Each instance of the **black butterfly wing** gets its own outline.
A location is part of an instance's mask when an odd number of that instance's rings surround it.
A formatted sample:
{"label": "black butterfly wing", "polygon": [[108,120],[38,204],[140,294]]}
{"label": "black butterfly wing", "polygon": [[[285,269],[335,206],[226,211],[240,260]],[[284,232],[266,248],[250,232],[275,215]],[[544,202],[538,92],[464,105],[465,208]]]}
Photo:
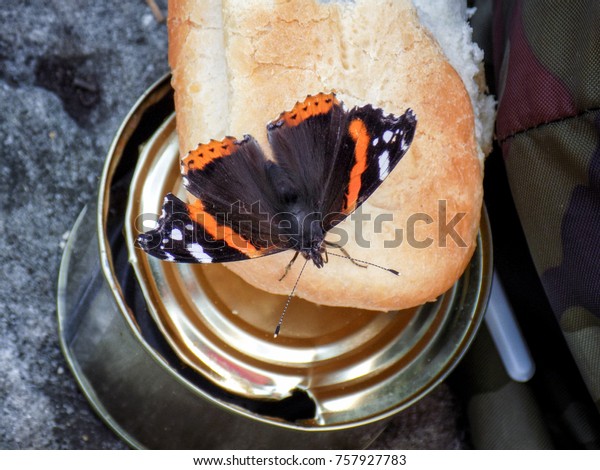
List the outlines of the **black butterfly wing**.
{"label": "black butterfly wing", "polygon": [[269,141],[278,164],[294,183],[297,193],[303,204],[318,212],[323,205],[329,185],[329,181],[336,165],[335,158],[338,154],[345,126],[346,115],[334,94],[320,94],[309,96],[302,102],[298,102],[291,111],[284,112],[267,126]]}
{"label": "black butterfly wing", "polygon": [[188,205],[171,193],[164,198],[162,213],[155,229],[139,235],[136,241],[137,245],[149,254],[163,260],[181,263],[218,263],[242,260],[262,256],[280,251],[279,247],[274,245],[262,247],[255,246],[246,238],[225,225],[219,224],[213,216],[205,211],[200,201]]}
{"label": "black butterfly wing", "polygon": [[329,181],[322,209],[323,213],[328,215],[325,219],[324,227],[326,231],[338,223],[355,210],[380,186],[406,153],[414,137],[417,121],[415,114],[410,108],[403,114],[397,117],[392,114],[385,115],[381,109],[369,105],[362,107],[355,107],[346,114],[345,131],[341,137],[341,144],[335,159],[335,165]]}
{"label": "black butterfly wing", "polygon": [[278,226],[273,224],[273,217],[278,205],[278,198],[271,182],[274,164],[268,161],[253,137],[246,136],[241,142],[231,137],[201,145],[182,160],[182,173],[184,185],[195,200],[188,205],[170,193],[164,200],[162,214],[155,229],[140,235],[137,240],[138,245],[151,255],[168,261],[198,263],[220,263],[258,257],[283,251],[290,247],[287,238],[281,236]]}
{"label": "black butterfly wing", "polygon": [[291,111],[282,113],[279,118],[268,125],[269,140],[277,161],[293,180],[298,182],[298,193],[322,217],[324,230],[327,231],[346,217],[364,202],[386,178],[407,151],[414,136],[416,125],[416,117],[410,108],[402,116],[384,115],[383,111],[369,105],[345,111],[333,93],[329,94],[322,93],[307,97],[303,103],[298,102]]}

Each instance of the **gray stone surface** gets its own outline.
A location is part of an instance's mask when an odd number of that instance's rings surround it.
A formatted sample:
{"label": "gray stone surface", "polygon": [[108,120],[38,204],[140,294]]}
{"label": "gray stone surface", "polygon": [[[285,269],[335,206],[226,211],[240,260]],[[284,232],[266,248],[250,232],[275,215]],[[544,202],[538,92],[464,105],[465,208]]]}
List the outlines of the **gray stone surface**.
{"label": "gray stone surface", "polygon": [[[129,109],[148,86],[168,71],[166,25],[157,23],[145,1],[88,0],[18,1],[3,1],[0,13],[0,448],[119,449],[126,447],[96,416],[78,389],[59,349],[56,315],[56,285],[64,238],[84,205],[96,196],[98,178],[111,140]],[[466,445],[458,424],[459,411],[450,389],[443,384],[432,394],[396,418],[375,445],[380,448],[459,448]],[[166,13],[166,0],[156,1]]]}

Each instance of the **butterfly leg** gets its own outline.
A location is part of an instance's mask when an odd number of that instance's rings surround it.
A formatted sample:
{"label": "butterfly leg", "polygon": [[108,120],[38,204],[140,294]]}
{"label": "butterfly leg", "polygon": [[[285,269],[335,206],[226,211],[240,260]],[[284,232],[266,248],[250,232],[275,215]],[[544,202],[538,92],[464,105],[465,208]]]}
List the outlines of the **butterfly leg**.
{"label": "butterfly leg", "polygon": [[288,273],[296,260],[300,252],[298,251],[296,251],[296,252],[291,260],[287,265],[283,274],[279,279],[279,281],[282,281]]}
{"label": "butterfly leg", "polygon": [[356,260],[350,256],[348,252],[340,245],[336,243],[330,242],[325,240],[325,245],[329,246],[330,247],[339,249],[345,257],[349,259],[355,265],[363,268],[367,268],[367,264],[361,263],[360,261]]}

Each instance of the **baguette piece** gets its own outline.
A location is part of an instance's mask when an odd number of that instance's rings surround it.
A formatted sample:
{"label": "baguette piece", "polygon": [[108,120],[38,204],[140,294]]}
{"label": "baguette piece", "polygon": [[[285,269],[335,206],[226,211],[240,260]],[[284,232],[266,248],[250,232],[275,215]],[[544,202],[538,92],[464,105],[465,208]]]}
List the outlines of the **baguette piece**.
{"label": "baguette piece", "polygon": [[[483,151],[477,140],[473,107],[464,83],[418,15],[425,17],[428,10],[417,10],[410,0],[365,0],[320,2],[316,0],[179,0],[169,2],[169,58],[173,73],[178,133],[182,158],[199,143],[228,136],[254,135],[269,156],[265,124],[309,94],[334,91],[347,107],[369,103],[397,115],[412,107],[418,118],[417,132],[410,150],[383,184],[362,206],[362,221],[352,216],[337,226],[349,237],[343,248],[354,258],[397,270],[398,276],[374,267],[362,268],[343,258],[331,257],[323,269],[307,266],[295,294],[315,303],[386,311],[412,307],[434,299],[451,287],[466,268],[475,247],[482,201]],[[287,252],[248,261],[225,264],[249,283],[271,293],[289,294],[304,261],[298,261],[282,282],[278,281],[293,253]],[[480,142],[490,138],[479,132]]]}

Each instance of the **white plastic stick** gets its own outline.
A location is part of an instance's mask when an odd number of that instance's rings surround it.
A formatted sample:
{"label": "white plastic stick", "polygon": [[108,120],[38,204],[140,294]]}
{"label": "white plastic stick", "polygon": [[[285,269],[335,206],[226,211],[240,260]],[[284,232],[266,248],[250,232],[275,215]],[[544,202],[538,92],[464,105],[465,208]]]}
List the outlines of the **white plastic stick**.
{"label": "white plastic stick", "polygon": [[520,382],[525,382],[531,379],[535,372],[535,364],[516,320],[512,309],[496,271],[494,270],[492,287],[487,310],[485,317],[485,321],[508,375],[514,380]]}

